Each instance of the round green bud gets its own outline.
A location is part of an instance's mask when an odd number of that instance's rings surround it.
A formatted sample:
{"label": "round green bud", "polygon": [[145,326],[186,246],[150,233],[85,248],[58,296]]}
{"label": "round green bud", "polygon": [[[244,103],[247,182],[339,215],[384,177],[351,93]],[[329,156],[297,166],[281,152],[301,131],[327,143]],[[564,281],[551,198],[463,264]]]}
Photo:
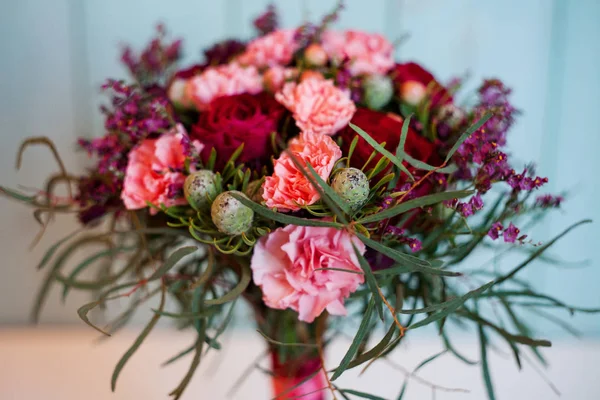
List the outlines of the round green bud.
{"label": "round green bud", "polygon": [[361,207],[366,201],[369,195],[370,188],[368,178],[361,170],[354,168],[343,168],[336,173],[331,183],[332,189],[354,209]]}
{"label": "round green bud", "polygon": [[217,188],[215,182],[216,174],[209,170],[200,170],[189,175],[184,182],[184,195],[190,206],[197,210],[207,210],[210,206],[210,199],[214,199],[217,193]]}
{"label": "round green bud", "polygon": [[249,198],[246,195],[238,191],[228,191],[218,195],[211,206],[211,216],[213,222],[221,233],[234,236],[239,235],[249,230],[252,226],[254,211],[248,207],[244,205],[232,195],[234,193],[245,198]]}
{"label": "round green bud", "polygon": [[391,100],[394,94],[394,86],[392,81],[388,76],[380,75],[373,75],[364,80],[363,84],[364,94],[364,101],[369,108],[375,110],[379,110],[388,104]]}
{"label": "round green bud", "polygon": [[263,182],[260,180],[254,180],[256,181],[249,182],[249,183],[245,191],[245,194],[253,201],[257,203],[259,203],[263,201],[263,197],[262,196],[264,191],[262,185]]}

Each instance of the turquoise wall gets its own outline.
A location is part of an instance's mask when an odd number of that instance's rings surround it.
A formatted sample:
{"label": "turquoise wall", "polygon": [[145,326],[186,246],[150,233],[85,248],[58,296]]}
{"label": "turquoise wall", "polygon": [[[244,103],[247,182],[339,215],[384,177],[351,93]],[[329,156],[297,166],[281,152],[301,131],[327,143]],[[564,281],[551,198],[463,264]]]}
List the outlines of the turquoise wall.
{"label": "turquoise wall", "polygon": [[[556,213],[545,224],[529,234],[534,240],[544,242],[575,220],[590,217],[599,222],[581,228],[555,247],[552,253],[568,261],[590,260],[589,267],[566,270],[542,264],[535,265],[526,275],[541,289],[577,305],[600,305],[600,262],[596,254],[600,237],[600,211],[597,206],[599,179],[595,171],[600,135],[596,118],[600,103],[600,0],[349,0],[338,25],[384,33],[393,39],[409,35],[398,49],[399,59],[423,62],[442,80],[470,73],[468,88],[474,88],[482,77],[500,77],[514,89],[514,103],[525,112],[512,132],[511,147],[515,159],[537,161],[540,172],[550,178],[549,191],[570,190],[573,194],[561,213]],[[186,63],[196,60],[204,46],[229,36],[248,37],[252,34],[251,21],[270,2],[263,0],[71,0],[22,0],[5,5],[1,19],[1,147],[0,170],[3,183],[15,184],[41,178],[48,167],[39,169],[28,167],[17,177],[12,170],[12,154],[21,138],[33,134],[45,134],[56,138],[64,154],[71,150],[69,143],[77,136],[89,136],[103,132],[97,106],[102,101],[98,86],[107,77],[126,77],[125,71],[118,63],[119,45],[125,42],[141,47],[150,36],[157,21],[164,21],[173,34],[185,38]],[[33,287],[41,277],[30,271],[38,251],[23,257],[28,242],[8,230],[17,225],[22,236],[32,235],[36,228],[29,220],[29,213],[3,202],[2,219],[3,250],[14,249],[6,260],[12,278],[0,283],[4,287],[8,281],[16,283],[6,290],[14,301],[12,307],[0,306],[0,323],[25,321]],[[306,18],[316,19],[333,7],[334,0],[276,0],[286,26],[296,25]],[[63,309],[58,303],[50,305],[48,322],[76,320],[73,309],[79,302],[73,301],[74,305]],[[572,320],[586,334],[600,335],[600,318],[588,315]],[[67,160],[73,168],[81,167],[84,161],[75,156]],[[52,166],[52,161],[40,154],[39,165]],[[553,332],[552,326],[541,326]]]}

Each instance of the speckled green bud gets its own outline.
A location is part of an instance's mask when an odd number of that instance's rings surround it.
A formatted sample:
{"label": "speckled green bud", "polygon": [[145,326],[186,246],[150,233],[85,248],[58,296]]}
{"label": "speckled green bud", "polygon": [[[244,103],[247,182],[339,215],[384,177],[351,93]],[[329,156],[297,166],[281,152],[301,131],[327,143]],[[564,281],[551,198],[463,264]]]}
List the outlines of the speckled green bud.
{"label": "speckled green bud", "polygon": [[253,201],[257,203],[259,203],[263,201],[263,196],[262,198],[263,190],[262,185],[263,181],[261,180],[254,180],[256,181],[249,182],[249,183],[245,191],[245,194]]}
{"label": "speckled green bud", "polygon": [[184,182],[184,195],[189,204],[196,210],[208,210],[210,206],[210,199],[214,199],[217,193],[217,188],[215,182],[216,174],[209,170],[200,170],[189,175]]}
{"label": "speckled green bud", "polygon": [[392,80],[388,76],[380,75],[373,75],[364,80],[363,84],[364,94],[364,100],[366,104],[370,109],[379,110],[388,104],[391,100],[394,94],[394,88]]}
{"label": "speckled green bud", "polygon": [[357,209],[365,203],[369,195],[370,188],[368,178],[361,170],[354,168],[343,168],[336,173],[331,183],[333,190],[349,204],[353,209]]}
{"label": "speckled green bud", "polygon": [[228,191],[218,195],[211,206],[211,216],[213,222],[221,233],[234,236],[239,235],[249,230],[252,226],[254,211],[241,203],[241,202],[232,196],[233,193],[248,198],[246,195],[238,191]]}

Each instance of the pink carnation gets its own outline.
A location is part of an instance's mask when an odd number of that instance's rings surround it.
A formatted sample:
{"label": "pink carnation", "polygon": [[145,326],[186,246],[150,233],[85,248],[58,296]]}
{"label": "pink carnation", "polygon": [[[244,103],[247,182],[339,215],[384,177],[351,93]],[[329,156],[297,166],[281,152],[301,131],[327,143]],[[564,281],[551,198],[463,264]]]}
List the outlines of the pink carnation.
{"label": "pink carnation", "polygon": [[[147,139],[143,141],[129,153],[127,166],[121,198],[126,208],[132,210],[147,207],[147,202],[156,205],[164,204],[168,206],[188,204],[181,193],[185,177],[183,171],[185,156],[184,146],[182,142],[188,134],[180,123],[176,128],[157,139]],[[201,150],[202,146],[199,142],[195,142],[196,149]]]}
{"label": "pink carnation", "polygon": [[299,312],[299,320],[311,323],[326,309],[331,315],[346,315],[344,300],[365,281],[362,274],[332,270],[315,270],[323,268],[333,268],[361,272],[353,247],[353,243],[362,255],[366,251],[364,244],[353,235],[345,231],[327,227],[310,227],[289,225],[278,229],[259,240],[255,247],[251,262],[254,283],[262,288],[264,303],[271,308],[280,309],[290,308]]}
{"label": "pink carnation", "polygon": [[325,31],[322,37],[323,43],[323,47],[330,57],[340,62],[347,58],[349,59],[349,70],[352,75],[370,74],[385,74],[394,66],[393,53],[393,45],[383,36],[379,34],[372,34],[364,32],[351,30],[341,32],[335,31]]}
{"label": "pink carnation", "polygon": [[280,66],[273,66],[266,70],[263,76],[264,84],[265,88],[270,92],[274,93],[280,90],[287,81],[292,80],[297,78],[298,74],[298,70],[295,68],[288,68]]}
{"label": "pink carnation", "polygon": [[[314,204],[321,198],[318,192],[301,171],[297,168],[290,155],[286,151],[274,163],[274,172],[272,176],[266,177],[263,187],[263,197],[268,207],[275,207],[280,211],[298,211],[303,206]],[[297,138],[292,139],[289,143],[287,151],[293,155],[301,163],[310,163],[322,179],[326,181],[330,175],[336,161],[341,158],[342,152],[338,145],[328,136],[306,132],[302,132]]]}
{"label": "pink carnation", "polygon": [[320,134],[332,135],[347,125],[356,110],[356,106],[350,98],[348,91],[344,91],[335,86],[333,81],[315,78],[304,80],[300,83],[290,82],[284,85],[283,89],[275,95],[275,99],[291,111],[298,127],[305,132],[312,132]]}
{"label": "pink carnation", "polygon": [[294,39],[295,29],[287,29],[283,30],[277,30],[264,36],[259,37],[250,42],[246,48],[245,52],[240,55],[236,60],[241,64],[254,66],[258,68],[271,67],[277,65],[287,65],[292,61],[293,55],[298,47]]}
{"label": "pink carnation", "polygon": [[186,98],[191,100],[198,110],[205,110],[210,102],[216,98],[226,96],[245,93],[256,94],[263,90],[262,78],[254,66],[242,67],[235,63],[206,68],[200,75],[195,76],[189,80],[186,89]]}

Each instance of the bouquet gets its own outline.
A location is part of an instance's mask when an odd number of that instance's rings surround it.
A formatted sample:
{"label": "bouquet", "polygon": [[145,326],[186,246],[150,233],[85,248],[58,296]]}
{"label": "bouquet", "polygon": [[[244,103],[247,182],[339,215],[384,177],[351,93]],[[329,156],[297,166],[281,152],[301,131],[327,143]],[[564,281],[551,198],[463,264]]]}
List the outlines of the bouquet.
{"label": "bouquet", "polygon": [[[57,214],[78,215],[82,228],[51,245],[38,266],[48,271],[33,313],[36,320],[52,285],[62,286],[64,297],[72,290],[90,291],[96,300],[78,309],[80,319],[106,336],[114,334],[127,323],[134,311],[156,297],[152,318],[116,366],[111,383],[114,391],[119,374],[161,318],[173,318],[181,329],[194,330],[196,341],[167,363],[193,353],[189,371],[170,395],[179,400],[205,353],[222,349],[221,337],[233,318],[235,305],[244,300],[252,309],[257,331],[264,337],[268,350],[275,399],[331,397],[381,399],[376,395],[340,387],[335,380],[346,371],[387,357],[416,329],[435,325],[446,351],[471,364],[453,345],[448,325],[473,326],[481,346],[480,364],[490,399],[495,398],[487,357],[492,339],[507,342],[519,367],[523,352],[530,349],[542,364],[540,349],[551,342],[538,338],[518,309],[565,308],[572,312],[597,310],[575,308],[536,290],[518,274],[565,234],[588,220],[573,224],[558,236],[544,242],[531,241],[526,232],[561,203],[564,197],[537,192],[548,180],[536,174],[533,165],[516,167],[506,152],[507,134],[519,113],[510,103],[510,90],[498,79],[484,80],[468,105],[457,102],[461,79],[444,85],[418,63],[394,61],[394,46],[384,36],[354,30],[340,31],[332,28],[341,6],[317,23],[306,23],[294,29],[280,29],[273,7],[254,22],[258,36],[247,42],[229,39],[206,50],[204,62],[180,70],[181,40],[170,41],[164,27],[140,54],[126,47],[121,58],[131,73],[132,82],[109,80],[102,86],[111,101],[100,109],[105,117],[105,136],[78,143],[96,162],[83,176],[67,173],[49,138],[32,138],[24,142],[18,154],[18,165],[29,145],[48,145],[58,160],[60,172],[49,177],[46,189],[31,193],[2,188],[1,193],[31,206],[43,230]],[[525,259],[509,271],[466,268],[465,262],[476,250],[493,248],[501,241]],[[129,307],[106,327],[90,321],[90,311],[120,297],[129,299]],[[343,359],[333,364],[324,358],[324,348],[343,327],[353,338]],[[74,251],[88,249],[84,260],[66,270]],[[166,298],[174,298],[178,309],[166,309]],[[512,325],[504,326],[497,314],[507,315]],[[94,279],[81,278],[93,269]]]}

